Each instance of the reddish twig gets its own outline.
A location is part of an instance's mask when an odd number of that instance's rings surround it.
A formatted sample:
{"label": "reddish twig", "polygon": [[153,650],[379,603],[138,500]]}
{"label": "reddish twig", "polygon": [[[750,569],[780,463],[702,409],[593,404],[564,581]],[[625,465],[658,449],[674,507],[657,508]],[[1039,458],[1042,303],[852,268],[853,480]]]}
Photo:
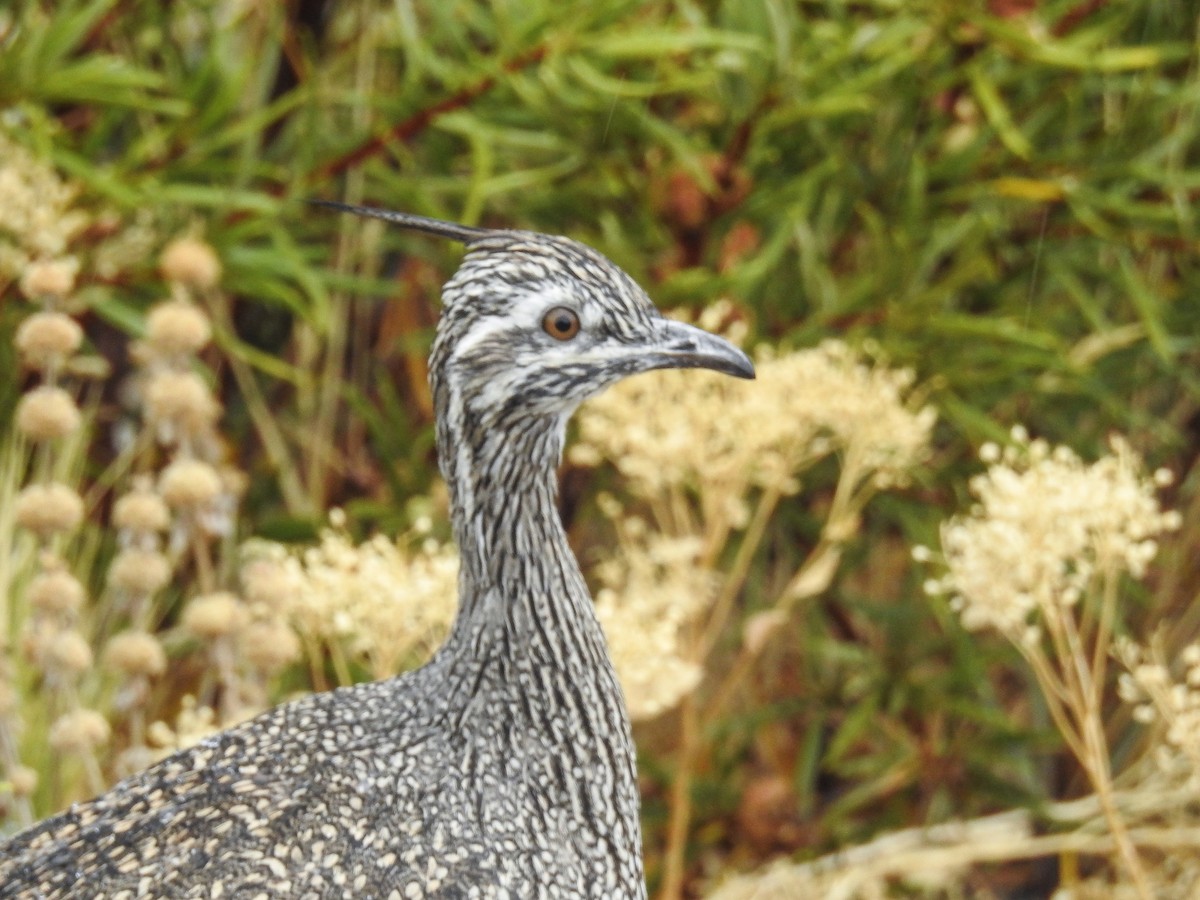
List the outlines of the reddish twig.
{"label": "reddish twig", "polygon": [[[392,143],[408,141],[427,128],[434,120],[448,112],[465,107],[496,85],[498,75],[489,75],[474,84],[411,116],[396,124],[384,134],[374,136],[358,147],[320,166],[312,175],[312,179],[319,183],[341,174],[380,152]],[[505,63],[501,71],[506,74],[516,72],[540,62],[547,55],[546,45],[541,45]]]}

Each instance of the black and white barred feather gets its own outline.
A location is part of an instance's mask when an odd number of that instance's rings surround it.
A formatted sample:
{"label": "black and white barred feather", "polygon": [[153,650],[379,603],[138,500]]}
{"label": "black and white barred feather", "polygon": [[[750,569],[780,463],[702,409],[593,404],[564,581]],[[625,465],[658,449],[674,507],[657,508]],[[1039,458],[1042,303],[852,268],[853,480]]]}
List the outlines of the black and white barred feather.
{"label": "black and white barred feather", "polygon": [[[752,378],[751,362],[738,350],[703,331],[665,319],[627,275],[595,251],[568,239],[517,231],[477,229],[405,214],[353,209],[463,242],[468,253],[447,286],[429,371],[436,407],[439,462],[450,491],[454,532],[461,553],[460,608],[448,641],[426,667],[393,679],[306,697],[227,730],[0,844],[0,898],[256,897],[269,898],[644,898],[635,749],[623,698],[589,594],[556,512],[556,476],[567,419],[580,402],[624,376],[659,367],[705,367]],[[578,318],[578,334],[564,341],[542,328],[546,312],[562,307]]]}

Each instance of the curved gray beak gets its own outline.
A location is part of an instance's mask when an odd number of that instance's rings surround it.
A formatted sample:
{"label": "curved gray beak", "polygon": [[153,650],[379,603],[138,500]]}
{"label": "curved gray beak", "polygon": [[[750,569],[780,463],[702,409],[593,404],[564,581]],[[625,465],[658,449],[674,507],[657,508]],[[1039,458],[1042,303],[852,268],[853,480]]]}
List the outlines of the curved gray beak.
{"label": "curved gray beak", "polygon": [[741,378],[755,379],[754,365],[745,353],[726,340],[692,325],[664,318],[660,324],[658,344],[648,354],[648,369],[677,368],[704,368]]}

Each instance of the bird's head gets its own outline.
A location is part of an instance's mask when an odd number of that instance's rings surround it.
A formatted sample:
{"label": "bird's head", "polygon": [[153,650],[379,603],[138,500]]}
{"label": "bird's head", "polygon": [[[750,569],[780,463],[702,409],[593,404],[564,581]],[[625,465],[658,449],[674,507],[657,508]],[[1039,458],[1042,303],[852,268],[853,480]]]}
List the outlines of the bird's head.
{"label": "bird's head", "polygon": [[440,403],[448,392],[456,393],[475,421],[541,418],[566,419],[579,403],[625,376],[662,368],[705,368],[744,378],[754,378],[753,364],[743,352],[725,340],[696,327],[664,317],[632,279],[603,255],[573,240],[524,231],[473,228],[412,215],[368,208],[327,204],[462,242],[467,251],[460,267],[443,289],[443,309],[430,362],[434,389]]}

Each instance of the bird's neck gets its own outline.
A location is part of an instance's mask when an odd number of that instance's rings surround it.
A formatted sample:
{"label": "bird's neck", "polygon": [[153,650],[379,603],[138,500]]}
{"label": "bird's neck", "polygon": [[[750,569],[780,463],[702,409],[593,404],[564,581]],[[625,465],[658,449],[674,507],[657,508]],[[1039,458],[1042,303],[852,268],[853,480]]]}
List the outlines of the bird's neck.
{"label": "bird's neck", "polygon": [[439,461],[450,492],[454,533],[460,552],[459,609],[449,641],[458,659],[514,657],[580,670],[611,669],[589,593],[565,533],[557,507],[557,472],[564,436],[564,422],[517,415],[506,422],[503,409],[478,415],[460,405],[439,417]]}

